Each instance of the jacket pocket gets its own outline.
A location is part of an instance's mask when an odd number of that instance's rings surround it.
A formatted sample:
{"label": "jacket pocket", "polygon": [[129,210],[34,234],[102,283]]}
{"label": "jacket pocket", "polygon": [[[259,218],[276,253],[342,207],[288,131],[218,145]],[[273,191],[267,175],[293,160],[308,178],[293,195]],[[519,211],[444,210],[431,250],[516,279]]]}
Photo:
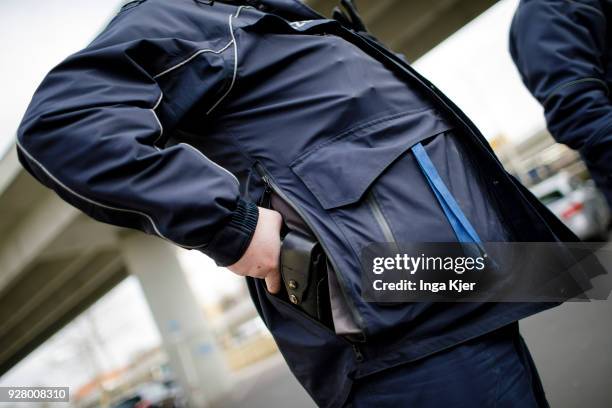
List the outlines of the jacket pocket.
{"label": "jacket pocket", "polygon": [[361,199],[368,188],[392,162],[418,142],[449,129],[449,125],[434,110],[425,110],[396,116],[374,124],[361,127],[348,133],[333,138],[302,155],[291,164],[292,171],[300,178],[326,210],[355,203]]}
{"label": "jacket pocket", "polygon": [[405,114],[372,126],[362,128],[310,151],[292,163],[291,168],[321,205],[334,219],[357,254],[367,245],[376,242],[430,242],[455,240],[455,235],[411,148],[421,142],[426,145],[449,130],[449,125],[433,109]]}

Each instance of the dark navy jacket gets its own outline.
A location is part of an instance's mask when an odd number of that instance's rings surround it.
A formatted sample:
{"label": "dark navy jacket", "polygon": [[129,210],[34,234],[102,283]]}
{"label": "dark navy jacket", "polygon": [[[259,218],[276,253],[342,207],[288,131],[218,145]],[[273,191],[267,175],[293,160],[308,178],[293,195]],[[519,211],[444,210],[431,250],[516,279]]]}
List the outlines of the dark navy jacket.
{"label": "dark navy jacket", "polygon": [[[483,240],[549,241],[575,238],[517,182],[507,174],[476,127],[448,98],[397,56],[372,39],[321,16],[296,0],[265,0],[263,9],[189,0],[149,0],[128,5],[90,45],[52,70],[36,93],[18,132],[18,150],[22,163],[36,178],[95,219],[152,233],[184,247],[202,250],[223,266],[237,261],[250,241],[257,218],[257,201],[271,188],[294,208],[322,244],[361,335],[346,339],[265,290],[261,280],[248,280],[256,307],[275,338],[293,372],[321,407],[343,405],[353,380],[432,354],[546,308],[549,304],[444,303],[380,304],[362,301],[360,249],[371,242],[454,241],[456,236],[409,149],[420,141]],[[378,214],[373,214],[370,197],[378,199]]]}
{"label": "dark navy jacket", "polygon": [[612,84],[612,0],[582,0],[578,1],[542,0],[522,0],[512,22],[510,41],[510,51],[527,87],[543,106],[550,132],[557,141],[579,151],[584,159],[596,183],[606,195],[608,201],[612,206],[612,107],[610,91]]}

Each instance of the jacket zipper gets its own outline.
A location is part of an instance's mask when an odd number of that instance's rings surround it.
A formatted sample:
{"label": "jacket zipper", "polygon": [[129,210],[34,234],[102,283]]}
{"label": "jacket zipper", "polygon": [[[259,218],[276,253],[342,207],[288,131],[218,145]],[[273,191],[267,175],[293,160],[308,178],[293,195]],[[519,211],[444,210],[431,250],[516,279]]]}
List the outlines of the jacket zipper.
{"label": "jacket zipper", "polygon": [[[278,186],[273,180],[265,168],[262,164],[258,162],[254,165],[257,172],[258,172],[266,186],[266,192],[264,192],[264,198],[273,192],[279,195],[286,203],[292,207],[295,212],[299,215],[315,236],[328,258],[337,277],[339,282],[343,282],[343,278],[338,272],[337,264],[332,256],[325,243],[321,238],[317,231],[301,209],[291,201],[283,191]],[[361,316],[355,308],[351,299],[346,299],[354,319],[355,318],[358,325],[363,331],[363,320]],[[364,342],[365,342],[366,336],[365,332],[362,332]],[[349,343],[354,344],[351,340],[346,339]],[[343,291],[342,291],[347,298],[349,296]]]}
{"label": "jacket zipper", "polygon": [[354,351],[355,357],[357,362],[362,362],[364,359],[364,357],[359,347],[359,346],[354,343],[352,343],[353,353]]}
{"label": "jacket zipper", "polygon": [[[286,203],[290,205],[303,220],[318,240],[331,263],[335,273],[338,270],[334,261],[324,243],[320,238],[318,234],[309,221],[304,215],[302,211],[289,199],[272,180],[264,167],[258,162],[255,167],[265,184],[265,189],[261,205],[268,204],[269,198],[271,193],[273,192],[279,195]],[[343,336],[337,336],[341,338],[351,346],[357,362],[361,362],[364,360],[364,356],[360,348],[357,343]],[[332,331],[330,329],[306,314],[304,315],[307,319],[321,327],[329,331]],[[347,303],[357,321],[362,322],[361,317],[357,314],[350,301],[347,302]],[[363,334],[362,342],[365,342],[365,333],[361,333]],[[292,306],[286,305],[288,307]]]}
{"label": "jacket zipper", "polygon": [[389,223],[384,214],[383,213],[377,198],[375,196],[372,190],[366,195],[366,201],[379,227],[380,228],[387,243],[391,243],[395,244],[396,241]]}

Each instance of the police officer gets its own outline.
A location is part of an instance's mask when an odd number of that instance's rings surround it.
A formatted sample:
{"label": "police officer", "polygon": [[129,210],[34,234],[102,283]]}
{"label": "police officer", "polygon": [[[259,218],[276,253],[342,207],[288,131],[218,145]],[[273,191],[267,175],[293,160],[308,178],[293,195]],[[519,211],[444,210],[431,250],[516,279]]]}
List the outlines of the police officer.
{"label": "police officer", "polygon": [[[36,92],[18,131],[18,154],[25,169],[67,201],[97,220],[147,232],[185,248],[202,251],[235,273],[247,276],[252,299],[294,374],[320,407],[388,407],[407,406],[431,407],[546,406],[544,394],[528,352],[518,332],[516,321],[553,305],[537,303],[412,303],[390,304],[366,302],[362,296],[360,249],[373,242],[571,241],[574,237],[505,171],[478,130],[454,104],[409,65],[366,33],[352,7],[328,20],[297,0],[271,0],[239,2],[141,0],[128,3],[91,44],[53,69]],[[279,268],[281,238],[308,251],[317,279],[280,283]]]}
{"label": "police officer", "polygon": [[610,40],[612,9],[612,0],[559,1],[551,0],[521,0],[512,23],[510,38],[510,51],[525,84],[544,108],[549,131],[556,140],[580,152],[596,184],[604,194],[610,206],[612,206],[612,104],[610,98],[610,87],[612,83],[612,47]]}

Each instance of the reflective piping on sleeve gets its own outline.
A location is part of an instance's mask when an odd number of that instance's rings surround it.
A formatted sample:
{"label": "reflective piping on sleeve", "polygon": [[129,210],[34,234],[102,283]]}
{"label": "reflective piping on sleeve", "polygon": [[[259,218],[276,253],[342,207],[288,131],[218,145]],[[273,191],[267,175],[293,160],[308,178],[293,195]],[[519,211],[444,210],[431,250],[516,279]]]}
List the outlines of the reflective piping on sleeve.
{"label": "reflective piping on sleeve", "polygon": [[82,200],[99,207],[115,211],[139,215],[144,217],[148,220],[154,231],[159,237],[186,249],[198,249],[203,247],[207,244],[202,244],[193,246],[180,244],[168,238],[161,233],[152,217],[143,212],[136,210],[121,208],[108,205],[102,203],[84,196],[76,192],[62,182],[54,176],[37,160],[20,144],[19,140],[17,140],[16,145],[28,158],[32,162],[36,164],[42,171],[58,185],[72,195]]}
{"label": "reflective piping on sleeve", "polygon": [[229,87],[220,98],[206,113],[208,115],[226,98],[233,88],[236,80],[238,63],[238,57],[237,46],[234,33],[233,24],[233,18],[238,18],[242,10],[248,8],[253,8],[250,6],[240,6],[234,15],[229,14],[228,23],[231,39],[225,46],[218,50],[206,49],[199,50],[183,61],[153,76],[153,79],[157,79],[175,70],[188,63],[195,58],[200,55],[207,52],[216,54],[220,54],[233,45],[234,53],[234,63],[232,79]]}
{"label": "reflective piping on sleeve", "polygon": [[197,51],[189,57],[183,61],[153,76],[153,79],[156,79],[165,75],[172,71],[177,69],[186,64],[198,56],[204,53],[210,53],[219,54],[223,52],[233,44],[231,39],[224,47],[219,50],[206,49],[202,49]]}
{"label": "reflective piping on sleeve", "polygon": [[423,173],[434,193],[455,233],[459,242],[470,243],[481,243],[480,238],[475,230],[444,183],[421,143],[418,143],[411,149]]}
{"label": "reflective piping on sleeve", "polygon": [[[232,21],[234,16],[230,15],[228,18],[229,29],[231,37],[231,41],[229,42],[233,44],[234,54],[234,64],[232,78],[230,85],[224,94],[220,98],[206,113],[206,115],[210,114],[227,96],[232,90],[236,80],[237,71],[238,63],[238,55],[237,46],[234,34]],[[240,7],[237,11],[235,16],[237,17],[243,7]]]}
{"label": "reflective piping on sleeve", "polygon": [[161,102],[163,97],[163,92],[162,92],[159,97],[155,104],[151,109],[151,110],[155,111],[157,109]]}
{"label": "reflective piping on sleeve", "polygon": [[179,145],[185,146],[187,147],[194,151],[207,161],[209,163],[226,173],[227,175],[231,176],[235,183],[239,185],[239,181],[236,176],[223,167],[218,164],[210,159],[200,151],[193,146],[189,144],[183,142],[176,144]]}
{"label": "reflective piping on sleeve", "polygon": [[240,12],[244,9],[251,9],[254,7],[250,6],[240,6],[237,10],[235,14],[234,15],[235,18],[238,18],[240,14]]}
{"label": "reflective piping on sleeve", "polygon": [[[102,203],[84,196],[73,190],[58,179],[26,150],[17,138],[16,145],[30,161],[34,163],[52,180],[70,194],[82,200],[99,207],[115,211],[134,214],[142,216],[146,218],[152,227],[156,235],[185,249],[200,249],[207,244],[202,244],[193,246],[180,244],[170,239],[162,234],[152,217],[141,211],[111,206]],[[185,60],[155,75],[153,78],[156,79],[186,64],[202,53],[209,52],[219,54],[223,52],[233,44],[234,46],[234,70],[231,84],[229,88],[207,113],[210,113],[230,92],[235,82],[237,70],[237,48],[235,42],[235,37],[233,32],[232,19],[235,16],[230,15],[228,20],[230,31],[231,39],[224,47],[219,50],[206,49],[197,51]],[[213,161],[192,146],[185,143],[179,143],[195,151],[208,162],[212,164],[230,176],[238,185],[239,182],[235,175]],[[151,109],[150,109],[160,129],[160,133],[156,139],[155,143],[160,139],[163,134],[163,126],[155,111],[161,103],[163,96],[162,92],[154,105]],[[244,8],[252,8],[248,6],[240,6],[236,12],[235,17],[239,17],[240,11]],[[159,151],[160,149],[155,144],[152,146]]]}
{"label": "reflective piping on sleeve", "polygon": [[155,111],[160,104],[162,100],[163,96],[163,92],[162,92],[154,106],[150,110],[152,113],[160,129],[159,134],[152,144],[154,148],[158,150],[158,152],[162,150],[156,145],[163,135],[164,131],[163,126],[157,115]]}

